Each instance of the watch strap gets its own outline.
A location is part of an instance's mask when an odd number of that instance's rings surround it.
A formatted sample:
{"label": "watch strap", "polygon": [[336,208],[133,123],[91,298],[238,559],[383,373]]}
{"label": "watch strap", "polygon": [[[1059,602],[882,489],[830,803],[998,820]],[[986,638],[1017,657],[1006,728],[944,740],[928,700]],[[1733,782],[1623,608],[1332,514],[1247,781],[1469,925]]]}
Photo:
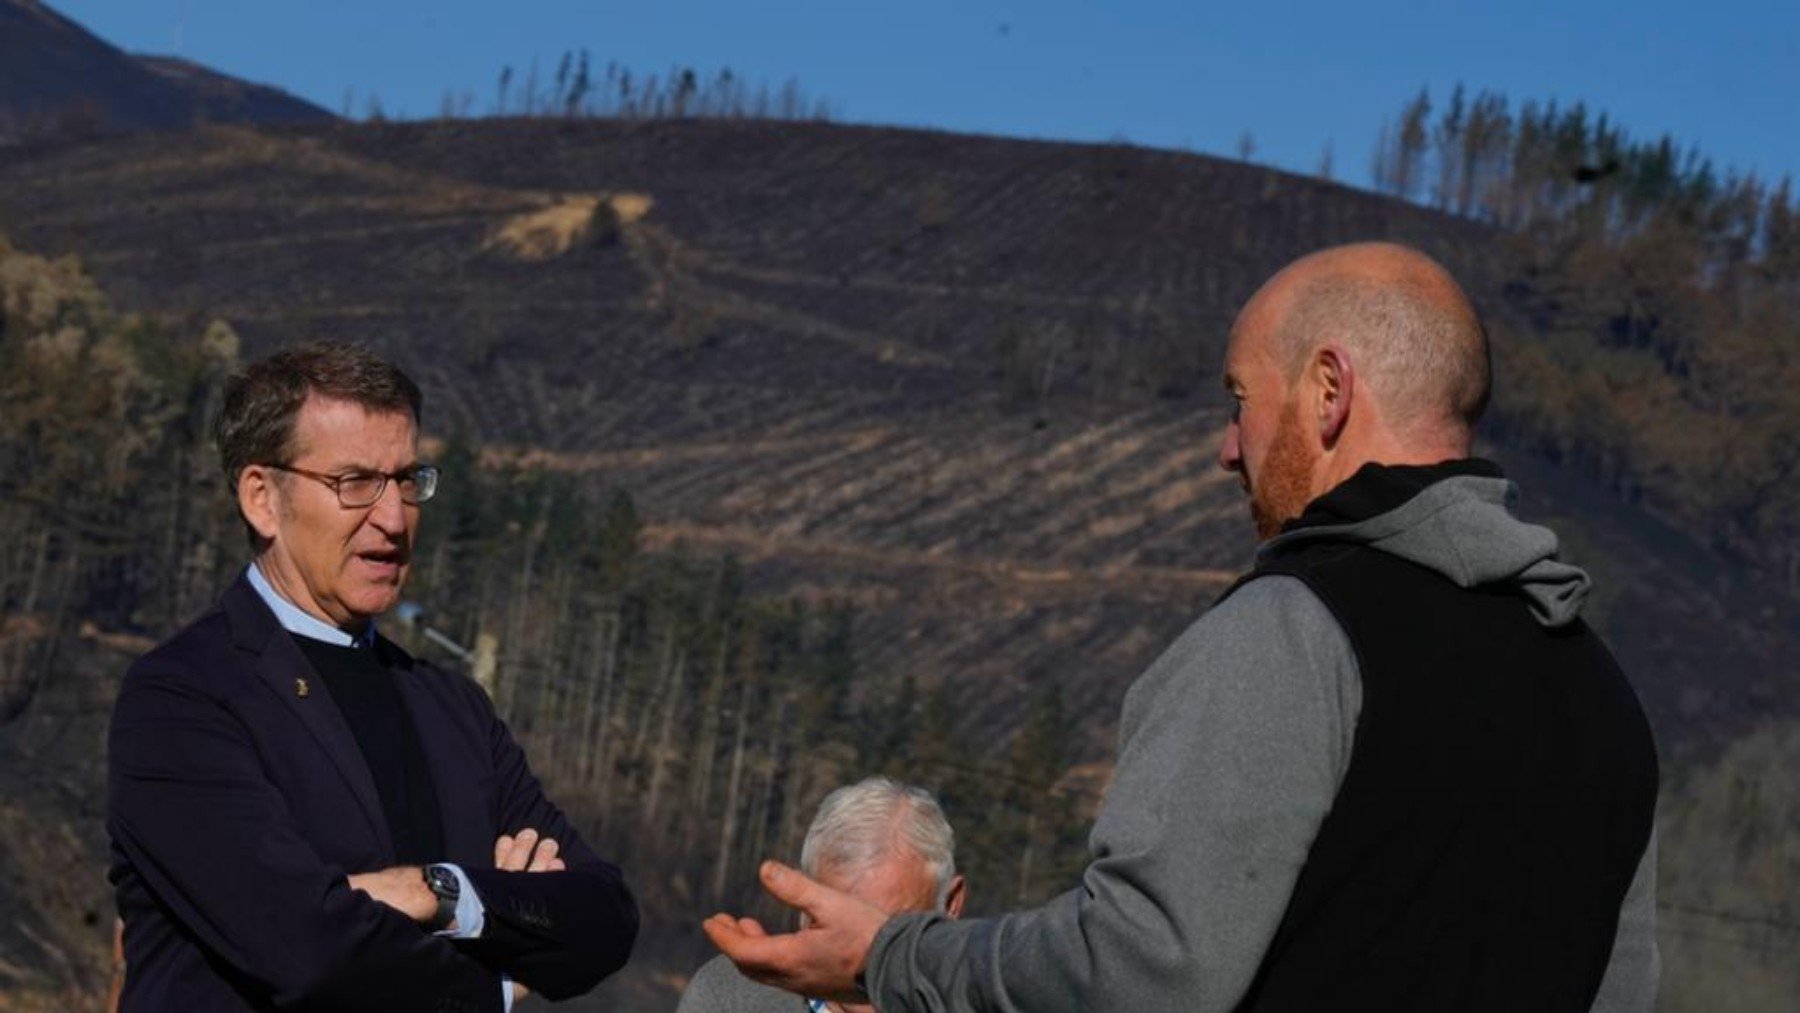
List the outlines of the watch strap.
{"label": "watch strap", "polygon": [[449,927],[455,918],[461,891],[460,880],[450,868],[442,865],[427,865],[421,871],[426,885],[437,899],[437,913],[427,926],[430,931],[441,931]]}

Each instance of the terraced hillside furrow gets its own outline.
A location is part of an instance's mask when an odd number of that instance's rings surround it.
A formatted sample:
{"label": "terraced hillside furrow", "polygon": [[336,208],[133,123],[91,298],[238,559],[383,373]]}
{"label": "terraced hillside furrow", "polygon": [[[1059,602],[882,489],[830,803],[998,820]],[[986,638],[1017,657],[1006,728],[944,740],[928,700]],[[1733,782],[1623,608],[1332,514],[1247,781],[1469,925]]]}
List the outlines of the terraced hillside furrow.
{"label": "terraced hillside furrow", "polygon": [[1064,431],[1047,431],[996,412],[988,430],[972,433],[964,417],[845,431],[829,436],[745,440],[739,443],[665,444],[606,453],[529,455],[529,459],[553,467],[597,474],[633,489],[655,515],[677,515],[707,523],[767,530],[774,534],[850,540],[881,548],[1051,561],[1086,567],[1129,564],[1142,555],[1194,561],[1213,567],[1238,566],[1248,550],[1247,534],[1221,545],[1226,557],[1212,557],[1182,536],[1200,533],[1192,519],[1227,514],[1240,522],[1245,512],[1235,481],[1211,463],[1221,418],[1167,409]]}
{"label": "terraced hillside furrow", "polygon": [[[839,422],[834,435],[659,446],[574,455],[535,454],[534,461],[633,489],[647,516],[658,518],[645,533],[651,546],[737,555],[765,587],[817,599],[847,600],[858,608],[859,644],[873,670],[958,680],[976,721],[1009,722],[1032,686],[1055,682],[1084,716],[1084,755],[1106,756],[1113,713],[1126,685],[1236,574],[1250,551],[1244,508],[1234,481],[1210,464],[1219,416],[1167,408],[1064,431],[1040,430],[1026,420],[991,412],[988,426],[973,432],[967,415],[855,430]],[[1145,506],[1158,501],[1185,509],[1152,510]],[[1212,525],[1185,522],[1195,515],[1216,518]]]}
{"label": "terraced hillside furrow", "polygon": [[[414,370],[427,389],[429,429],[475,437],[495,453],[577,473],[597,495],[623,486],[639,501],[652,547],[739,555],[758,590],[855,603],[857,650],[869,679],[956,680],[967,688],[970,729],[1011,728],[1032,687],[1055,682],[1081,717],[1085,760],[1105,757],[1123,688],[1248,563],[1252,544],[1241,492],[1211,461],[1222,424],[1216,368],[1235,308],[1271,270],[1313,247],[1363,238],[1408,240],[1447,261],[1480,301],[1494,301],[1510,267],[1490,229],[1329,183],[1181,153],[812,124],[523,120],[192,132],[13,150],[0,157],[0,231],[27,248],[82,255],[109,292],[133,310],[227,318],[253,352],[314,335],[371,342]],[[1770,712],[1800,711],[1791,675],[1800,665],[1792,599],[1565,470],[1497,449],[1525,477],[1526,509],[1569,528],[1571,553],[1603,577],[1595,613],[1641,686],[1666,745],[1702,749]]]}

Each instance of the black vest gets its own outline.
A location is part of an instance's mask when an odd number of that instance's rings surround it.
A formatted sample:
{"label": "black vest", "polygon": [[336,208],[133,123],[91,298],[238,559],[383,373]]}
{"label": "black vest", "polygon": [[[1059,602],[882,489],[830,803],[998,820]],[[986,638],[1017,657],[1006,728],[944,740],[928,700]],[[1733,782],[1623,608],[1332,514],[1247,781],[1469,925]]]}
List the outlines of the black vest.
{"label": "black vest", "polygon": [[1240,1009],[1264,1011],[1333,1009],[1550,1011],[1589,1009],[1608,963],[1621,903],[1650,837],[1658,775],[1653,740],[1639,703],[1607,648],[1583,622],[1552,630],[1536,623],[1524,598],[1501,587],[1465,590],[1431,570],[1359,544],[1321,540],[1264,563],[1244,580],[1280,573],[1303,580],[1334,614],[1355,650],[1363,701],[1347,773],[1303,867],[1285,915]]}

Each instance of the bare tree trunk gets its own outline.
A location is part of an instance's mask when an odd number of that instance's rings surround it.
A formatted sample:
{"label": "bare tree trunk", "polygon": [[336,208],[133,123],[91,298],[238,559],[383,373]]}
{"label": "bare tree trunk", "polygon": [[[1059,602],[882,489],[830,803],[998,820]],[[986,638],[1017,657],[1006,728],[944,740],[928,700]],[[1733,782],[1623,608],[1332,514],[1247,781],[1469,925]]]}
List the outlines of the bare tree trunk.
{"label": "bare tree trunk", "polygon": [[716,855],[712,895],[715,900],[725,899],[725,883],[731,864],[737,830],[746,751],[748,720],[754,701],[758,660],[754,632],[746,635],[741,664],[744,675],[739,697],[733,749],[723,809],[724,813]]}
{"label": "bare tree trunk", "polygon": [[569,621],[571,600],[566,572],[559,572],[552,582],[551,593],[557,603],[557,612],[553,624],[541,640],[546,646],[547,657],[540,664],[541,678],[539,688],[538,710],[535,726],[539,731],[540,754],[546,770],[556,764],[561,740],[566,730],[559,717],[564,713],[560,705],[564,685],[568,680],[563,677],[568,659],[559,647],[559,640],[566,640],[573,627]]}
{"label": "bare tree trunk", "polygon": [[703,713],[697,761],[690,775],[688,805],[695,831],[689,838],[697,841],[699,827],[710,810],[711,792],[722,716],[721,712],[728,673],[727,660],[730,637],[727,626],[720,630],[706,695],[701,704]]}
{"label": "bare tree trunk", "polygon": [[217,565],[216,531],[203,515],[197,531],[185,541],[173,591],[173,620],[172,629],[201,611],[205,598],[213,594],[214,575]]}
{"label": "bare tree trunk", "polygon": [[776,800],[776,792],[785,729],[791,694],[783,690],[779,696],[779,700],[768,738],[768,751],[762,765],[763,790],[753,815],[753,839],[751,853],[755,861],[767,857],[767,842],[768,830]]}
{"label": "bare tree trunk", "polygon": [[[71,610],[75,590],[80,581],[81,555],[78,549],[70,548],[66,555],[60,576],[51,578],[53,603],[42,629],[41,645],[32,650],[33,640],[29,637],[21,638],[25,650],[22,661],[28,663],[20,681],[29,685],[22,716],[28,729],[35,731],[51,673],[57,661],[58,649],[64,639],[74,634],[77,624]],[[66,718],[61,728],[52,730],[53,737],[69,725]]]}
{"label": "bare tree trunk", "polygon": [[[529,640],[525,637],[526,605],[533,585],[538,542],[542,526],[533,523],[530,536],[523,547],[524,557],[519,578],[514,582],[509,611],[507,640],[521,659],[525,656]],[[512,677],[497,678],[497,687],[504,698],[502,715],[509,725],[513,724],[519,689],[516,683],[523,674],[522,665],[503,666],[502,672]]]}
{"label": "bare tree trunk", "polygon": [[[168,515],[163,547],[160,554],[162,578],[158,583],[166,590],[177,590],[182,570],[181,555],[184,503],[182,476],[185,469],[185,452],[177,451],[175,460],[169,472]],[[185,603],[178,592],[163,595],[165,628],[174,629],[187,617],[183,611]]]}
{"label": "bare tree trunk", "polygon": [[599,826],[603,831],[611,817],[612,791],[616,779],[613,761],[613,749],[616,739],[613,728],[612,713],[618,674],[618,647],[623,625],[622,619],[615,614],[601,669],[603,682],[599,714],[592,734],[597,740],[598,766],[588,774],[590,780],[597,773],[599,780]]}
{"label": "bare tree trunk", "polygon": [[779,823],[780,831],[776,846],[777,853],[782,861],[792,861],[800,846],[803,829],[804,810],[802,802],[811,770],[802,753],[796,751],[791,759],[782,797]]}
{"label": "bare tree trunk", "polygon": [[[1024,849],[1021,858],[1017,894],[1017,901],[1024,904],[1028,896],[1031,880],[1036,838],[1037,814],[1035,810],[1028,812],[1024,838]],[[1035,800],[1028,799],[1026,804],[1031,805]]]}
{"label": "bare tree trunk", "polygon": [[682,696],[681,689],[686,661],[686,651],[677,652],[666,673],[663,712],[657,739],[653,752],[652,769],[645,810],[644,825],[651,835],[657,835],[659,805],[672,750],[671,735]]}
{"label": "bare tree trunk", "polygon": [[603,615],[599,617],[588,660],[585,682],[584,702],[577,732],[577,759],[572,777],[577,784],[587,785],[590,781],[595,743],[595,716],[601,691],[607,652],[616,641],[617,622],[613,616]]}
{"label": "bare tree trunk", "polygon": [[[49,556],[51,534],[48,526],[39,527],[36,548],[18,613],[24,623],[30,624],[37,609]],[[0,674],[5,676],[5,682],[15,687],[23,687],[31,678],[27,669],[31,639],[26,633],[28,626],[21,633],[12,649],[6,652],[4,669],[0,669]]]}

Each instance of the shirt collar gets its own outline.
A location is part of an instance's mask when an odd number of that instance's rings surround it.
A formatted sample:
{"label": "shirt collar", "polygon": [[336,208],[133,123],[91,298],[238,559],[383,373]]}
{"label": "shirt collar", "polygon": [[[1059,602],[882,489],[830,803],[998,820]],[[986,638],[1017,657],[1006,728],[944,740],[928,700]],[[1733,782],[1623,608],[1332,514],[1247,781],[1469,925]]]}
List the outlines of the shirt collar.
{"label": "shirt collar", "polygon": [[247,569],[246,575],[250,584],[272,611],[282,627],[291,634],[342,647],[370,647],[374,642],[376,633],[374,621],[370,621],[360,637],[331,625],[304,611],[280,594],[267,580],[256,563],[252,562]]}

